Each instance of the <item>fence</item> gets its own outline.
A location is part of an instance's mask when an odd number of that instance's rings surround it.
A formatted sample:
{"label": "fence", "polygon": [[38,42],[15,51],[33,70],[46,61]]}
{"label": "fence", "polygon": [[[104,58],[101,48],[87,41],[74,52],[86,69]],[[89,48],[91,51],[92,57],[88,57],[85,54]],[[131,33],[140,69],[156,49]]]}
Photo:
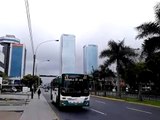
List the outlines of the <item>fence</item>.
{"label": "fence", "polygon": [[[117,97],[117,93],[116,92],[104,91],[90,91],[91,95],[103,96],[114,97],[116,98]],[[154,95],[144,95],[142,94],[143,99],[146,100],[159,100],[160,102],[160,96]],[[121,95],[122,98],[134,98],[138,99],[138,94],[131,94],[124,92],[122,92]]]}

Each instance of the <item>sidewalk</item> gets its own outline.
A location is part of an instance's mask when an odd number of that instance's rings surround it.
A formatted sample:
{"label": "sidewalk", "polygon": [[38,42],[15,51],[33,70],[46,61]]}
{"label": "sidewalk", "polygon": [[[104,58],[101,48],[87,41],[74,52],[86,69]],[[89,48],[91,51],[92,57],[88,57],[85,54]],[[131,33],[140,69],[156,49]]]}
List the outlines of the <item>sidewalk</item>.
{"label": "sidewalk", "polygon": [[43,94],[42,92],[40,99],[38,99],[38,95],[36,94],[34,94],[34,98],[30,100],[29,104],[28,104],[24,110],[24,111],[20,119],[21,120],[59,120],[55,113],[51,108],[47,102],[43,95]]}
{"label": "sidewalk", "polygon": [[24,93],[22,95],[22,93],[20,94],[0,94],[0,111],[20,111],[18,112],[22,111],[20,112],[24,111],[25,108],[29,101],[29,97],[28,94]]}

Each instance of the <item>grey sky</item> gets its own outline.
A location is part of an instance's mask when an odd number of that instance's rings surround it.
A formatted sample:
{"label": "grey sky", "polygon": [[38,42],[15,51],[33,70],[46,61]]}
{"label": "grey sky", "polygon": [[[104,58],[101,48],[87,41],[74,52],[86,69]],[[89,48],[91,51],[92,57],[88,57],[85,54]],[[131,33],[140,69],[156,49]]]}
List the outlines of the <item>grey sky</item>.
{"label": "grey sky", "polygon": [[[141,47],[142,40],[135,40],[136,33],[135,27],[145,22],[152,21],[154,20],[154,10],[153,8],[159,0],[28,0],[30,7],[30,11],[32,27],[33,35],[34,47],[36,48],[38,44],[42,42],[47,40],[60,39],[61,34],[74,34],[76,37],[76,48],[77,56],[76,54],[77,64],[77,72],[83,73],[83,66],[82,49],[85,44],[97,44],[98,46],[99,54],[107,45],[108,41],[112,39],[117,41],[125,38],[125,44],[135,48]],[[4,36],[7,34],[12,34],[21,40],[21,42],[25,44],[27,48],[27,66],[26,73],[32,73],[32,63],[31,44],[29,38],[29,36],[26,13],[25,4],[24,0],[0,0],[0,36]],[[38,74],[59,74],[59,43],[53,42],[42,44],[38,49],[37,54],[37,58],[39,59],[38,66]],[[52,61],[48,62],[40,62],[48,59]],[[101,64],[103,60],[99,60],[99,64]]]}

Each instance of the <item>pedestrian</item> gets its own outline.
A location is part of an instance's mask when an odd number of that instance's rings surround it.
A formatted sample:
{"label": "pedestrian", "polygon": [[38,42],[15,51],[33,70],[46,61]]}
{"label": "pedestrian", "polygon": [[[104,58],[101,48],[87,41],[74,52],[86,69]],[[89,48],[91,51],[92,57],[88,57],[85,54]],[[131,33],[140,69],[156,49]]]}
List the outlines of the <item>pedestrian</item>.
{"label": "pedestrian", "polygon": [[40,99],[41,90],[39,89],[37,93],[38,93],[38,99]]}

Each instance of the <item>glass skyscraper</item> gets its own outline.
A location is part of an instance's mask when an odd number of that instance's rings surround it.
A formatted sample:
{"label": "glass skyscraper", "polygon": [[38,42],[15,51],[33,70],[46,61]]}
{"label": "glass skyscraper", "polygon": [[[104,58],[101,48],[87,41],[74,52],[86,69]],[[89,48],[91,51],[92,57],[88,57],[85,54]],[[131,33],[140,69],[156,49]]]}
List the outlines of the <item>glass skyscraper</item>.
{"label": "glass skyscraper", "polygon": [[24,73],[25,69],[25,61],[26,63],[25,58],[26,54],[26,50],[23,44],[11,44],[12,51],[11,52],[11,59],[9,69],[9,76],[12,77],[18,77],[22,78],[24,76],[25,72]]}
{"label": "glass skyscraper", "polygon": [[98,69],[98,49],[97,45],[85,45],[83,48],[83,65],[84,73],[87,74],[91,74],[92,71]]}
{"label": "glass skyscraper", "polygon": [[61,53],[60,57],[62,58],[60,58],[61,62],[61,74],[64,73],[75,73],[76,63],[76,57],[75,42],[75,37],[74,35],[66,34],[62,34],[61,39],[61,44],[60,49]]}
{"label": "glass skyscraper", "polygon": [[24,45],[22,44],[20,44],[20,40],[18,39],[13,35],[7,35],[3,37],[0,37],[0,44],[1,44],[3,48],[2,47],[2,51],[4,54],[4,70],[5,74],[6,74],[11,78],[21,78],[23,77],[25,73],[26,57],[26,49]]}

